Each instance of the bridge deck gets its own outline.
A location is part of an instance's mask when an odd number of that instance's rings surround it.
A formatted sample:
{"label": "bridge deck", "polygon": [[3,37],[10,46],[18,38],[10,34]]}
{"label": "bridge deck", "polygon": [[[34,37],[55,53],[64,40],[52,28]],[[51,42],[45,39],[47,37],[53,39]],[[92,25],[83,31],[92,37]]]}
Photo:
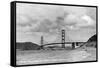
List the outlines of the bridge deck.
{"label": "bridge deck", "polygon": [[84,42],[67,42],[63,43],[50,43],[42,45],[43,46],[51,45],[60,44],[67,44],[78,43],[86,43]]}

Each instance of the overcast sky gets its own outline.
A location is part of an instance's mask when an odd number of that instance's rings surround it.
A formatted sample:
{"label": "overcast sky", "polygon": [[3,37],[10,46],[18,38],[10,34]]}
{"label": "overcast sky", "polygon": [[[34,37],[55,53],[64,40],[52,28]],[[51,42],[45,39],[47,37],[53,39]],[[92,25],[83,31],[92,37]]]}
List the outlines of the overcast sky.
{"label": "overcast sky", "polygon": [[59,32],[63,29],[67,30],[66,31],[66,41],[70,42],[74,41],[78,41],[83,42],[84,40],[84,42],[88,40],[88,38],[95,34],[96,34],[96,8],[94,7],[83,7],[71,6],[67,6],[51,5],[34,4],[18,3],[17,4],[17,20],[16,18],[17,22],[17,42],[31,42],[38,43],[39,45],[40,41],[40,38],[43,34],[45,42],[61,42],[61,32]]}

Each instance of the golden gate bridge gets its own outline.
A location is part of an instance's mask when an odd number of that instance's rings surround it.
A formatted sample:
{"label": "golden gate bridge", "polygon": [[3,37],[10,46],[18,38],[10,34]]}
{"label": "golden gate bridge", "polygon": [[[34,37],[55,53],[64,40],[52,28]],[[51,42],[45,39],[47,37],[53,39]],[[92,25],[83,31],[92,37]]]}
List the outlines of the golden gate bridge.
{"label": "golden gate bridge", "polygon": [[57,44],[61,44],[62,48],[65,48],[65,44],[71,44],[73,50],[74,49],[76,45],[77,47],[79,43],[85,43],[83,42],[66,42],[65,39],[65,30],[64,29],[60,31],[63,32],[61,34],[62,38],[61,36],[61,43],[52,43],[44,44],[44,39],[42,35],[41,38],[41,48],[43,49],[44,46],[53,45]]}

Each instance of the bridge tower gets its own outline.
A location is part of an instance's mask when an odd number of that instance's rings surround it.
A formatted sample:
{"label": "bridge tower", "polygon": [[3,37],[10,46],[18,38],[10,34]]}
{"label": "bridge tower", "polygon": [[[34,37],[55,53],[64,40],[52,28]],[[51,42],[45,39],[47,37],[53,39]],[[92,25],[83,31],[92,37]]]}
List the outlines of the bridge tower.
{"label": "bridge tower", "polygon": [[43,43],[44,45],[43,41],[44,43],[43,37],[42,35],[41,38],[41,49],[43,49]]}
{"label": "bridge tower", "polygon": [[63,28],[62,33],[62,48],[65,48],[65,30]]}

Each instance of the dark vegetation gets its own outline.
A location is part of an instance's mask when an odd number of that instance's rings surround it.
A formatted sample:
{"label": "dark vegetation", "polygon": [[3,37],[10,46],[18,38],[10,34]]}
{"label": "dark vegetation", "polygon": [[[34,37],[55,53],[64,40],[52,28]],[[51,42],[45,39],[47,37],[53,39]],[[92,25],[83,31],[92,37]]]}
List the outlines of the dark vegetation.
{"label": "dark vegetation", "polygon": [[94,35],[90,38],[89,39],[87,42],[87,45],[85,46],[90,47],[97,47],[97,34]]}
{"label": "dark vegetation", "polygon": [[30,42],[17,42],[16,45],[16,49],[25,50],[39,50],[40,48],[41,47],[37,44]]}
{"label": "dark vegetation", "polygon": [[90,42],[97,41],[97,34],[94,35],[90,38],[89,39],[87,42]]}
{"label": "dark vegetation", "polygon": [[88,39],[88,41],[81,46],[91,47],[95,47],[96,49],[97,45],[97,34],[94,35]]}

